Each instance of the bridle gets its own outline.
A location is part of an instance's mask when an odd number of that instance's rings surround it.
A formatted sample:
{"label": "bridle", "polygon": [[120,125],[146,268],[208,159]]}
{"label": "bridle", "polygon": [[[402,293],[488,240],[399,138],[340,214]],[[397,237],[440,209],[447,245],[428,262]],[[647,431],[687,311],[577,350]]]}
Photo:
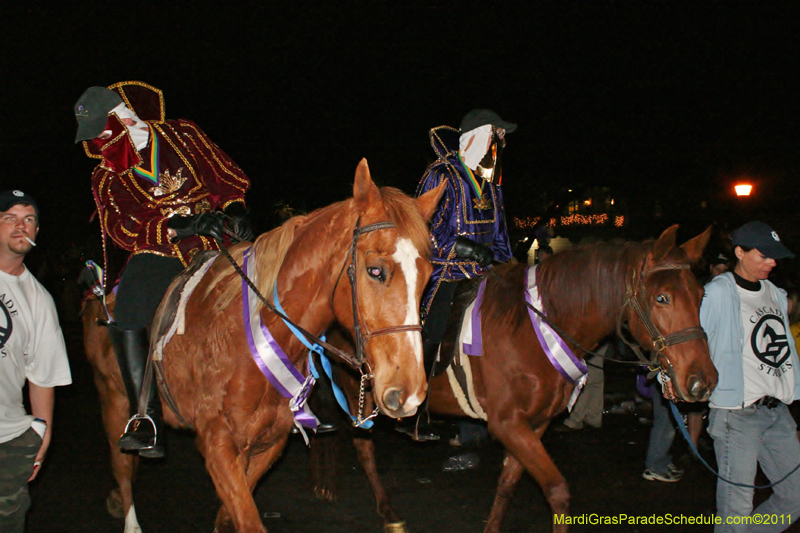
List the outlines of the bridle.
{"label": "bridle", "polygon": [[333,307],[334,297],[346,266],[348,276],[351,286],[354,337],[356,353],[356,360],[363,364],[365,360],[364,351],[366,344],[371,338],[383,335],[421,330],[421,324],[407,324],[382,328],[370,331],[367,325],[360,320],[361,315],[358,300],[358,280],[356,268],[358,239],[360,235],[374,231],[395,228],[394,224],[388,221],[376,223],[360,227],[360,216],[354,230],[349,254],[346,258],[338,277],[331,296],[331,306]]}
{"label": "bridle", "polygon": [[[689,264],[669,264],[642,270],[639,274],[638,283],[635,271],[630,281],[626,281],[626,298],[621,310],[617,325],[617,334],[632,350],[640,360],[652,370],[656,370],[660,365],[660,359],[664,359],[667,364],[667,373],[672,374],[672,365],[665,353],[666,347],[697,339],[707,339],[707,335],[701,326],[690,327],[663,336],[655,325],[639,299],[639,291],[644,292],[644,285],[646,277],[655,272],[670,270],[683,270],[691,268]],[[622,333],[623,318],[625,307],[629,307],[635,311],[641,323],[647,331],[652,343],[651,358],[645,357],[637,345],[628,341]]]}
{"label": "bridle", "polygon": [[[220,245],[221,251],[265,307],[292,326],[311,343],[318,345],[339,358],[361,373],[359,403],[359,411],[354,424],[356,428],[379,413],[377,405],[371,415],[364,419],[363,414],[365,399],[366,384],[374,377],[364,354],[364,349],[369,339],[382,335],[422,330],[420,324],[394,326],[370,331],[366,324],[361,324],[358,300],[357,251],[358,240],[361,235],[375,231],[396,228],[395,224],[389,221],[380,222],[361,227],[358,216],[349,249],[331,295],[331,307],[333,308],[335,294],[346,267],[351,287],[352,305],[356,354],[354,356],[334,346],[317,336],[305,330],[265,299],[250,279],[226,249]],[[366,365],[367,371],[363,371]]]}
{"label": "bridle", "polygon": [[[662,335],[651,319],[649,314],[641,303],[639,296],[640,291],[644,292],[644,282],[647,276],[655,272],[667,270],[682,270],[691,268],[688,264],[670,264],[647,269],[642,269],[637,277],[635,270],[630,281],[626,281],[626,297],[620,309],[616,326],[617,335],[636,355],[639,361],[630,361],[613,359],[584,347],[557,325],[550,320],[543,312],[526,301],[526,306],[536,313],[541,319],[549,325],[564,339],[568,341],[587,354],[620,363],[635,364],[642,364],[654,372],[658,371],[661,366],[660,359],[664,359],[668,365],[665,371],[671,379],[673,371],[673,366],[664,352],[666,347],[696,339],[707,339],[706,334],[702,327],[691,327],[670,334],[666,336]],[[625,310],[627,306],[633,309],[650,336],[653,349],[649,350],[652,357],[646,357],[642,352],[638,343],[629,341],[623,333],[622,329],[625,322]],[[495,273],[490,271],[497,279],[501,279]]]}

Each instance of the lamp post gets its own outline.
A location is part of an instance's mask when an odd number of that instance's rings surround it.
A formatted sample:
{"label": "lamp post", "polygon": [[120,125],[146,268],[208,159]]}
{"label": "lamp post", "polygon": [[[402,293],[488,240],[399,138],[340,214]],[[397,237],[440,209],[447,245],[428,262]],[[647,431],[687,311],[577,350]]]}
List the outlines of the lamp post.
{"label": "lamp post", "polygon": [[749,197],[752,191],[753,185],[745,183],[735,184],[734,189],[738,197]]}

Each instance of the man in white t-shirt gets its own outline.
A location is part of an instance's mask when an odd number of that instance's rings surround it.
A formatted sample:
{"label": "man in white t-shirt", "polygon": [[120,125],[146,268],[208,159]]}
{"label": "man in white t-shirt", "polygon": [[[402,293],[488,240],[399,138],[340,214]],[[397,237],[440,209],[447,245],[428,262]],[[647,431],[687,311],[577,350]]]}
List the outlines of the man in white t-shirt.
{"label": "man in white t-shirt", "polygon": [[[720,478],[717,483],[717,514],[723,522],[715,526],[715,532],[782,532],[800,516],[800,470],[791,471],[800,463],[800,444],[796,436],[796,425],[786,405],[800,398],[800,361],[790,330],[786,293],[767,280],[778,259],[795,257],[781,242],[776,232],[763,222],[753,221],[732,232],[736,264],[733,271],[716,276],[706,285],[700,313],[701,323],[707,334],[710,353],[719,375],[719,381],[710,398],[709,433],[713,439]],[[757,508],[753,509],[754,482],[758,466],[773,484],[789,475],[772,488],[773,494]]]}
{"label": "man in white t-shirt", "polygon": [[[0,530],[4,533],[23,533],[30,500],[27,484],[37,476],[50,442],[55,395],[54,386],[71,384],[71,376],[63,337],[52,297],[26,268],[23,262],[25,255],[34,247],[39,228],[39,213],[35,200],[18,189],[0,192]],[[32,414],[28,414],[23,404],[23,391],[26,381]]]}

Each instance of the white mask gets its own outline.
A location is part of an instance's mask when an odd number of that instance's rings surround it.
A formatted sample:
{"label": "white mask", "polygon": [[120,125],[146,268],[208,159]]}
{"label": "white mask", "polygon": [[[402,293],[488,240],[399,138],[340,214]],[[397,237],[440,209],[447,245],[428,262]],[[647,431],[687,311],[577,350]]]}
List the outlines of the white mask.
{"label": "white mask", "polygon": [[121,103],[108,113],[115,113],[124,123],[124,119],[130,119],[134,121],[134,125],[126,125],[133,143],[137,150],[141,150],[147,146],[149,139],[149,127],[147,123],[141,119],[123,103]]}
{"label": "white mask", "polygon": [[474,171],[489,149],[492,138],[492,124],[487,124],[464,133],[460,137],[460,151],[462,159],[469,168]]}

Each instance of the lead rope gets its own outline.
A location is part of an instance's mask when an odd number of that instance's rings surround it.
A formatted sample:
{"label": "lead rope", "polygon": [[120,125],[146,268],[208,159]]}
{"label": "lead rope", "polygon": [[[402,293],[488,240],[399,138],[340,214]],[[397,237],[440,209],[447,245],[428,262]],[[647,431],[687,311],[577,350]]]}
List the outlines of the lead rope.
{"label": "lead rope", "polygon": [[734,482],[723,477],[709,465],[701,456],[694,444],[689,435],[682,416],[674,403],[670,402],[670,407],[674,418],[683,436],[686,440],[690,448],[694,454],[705,467],[712,473],[721,480],[732,485],[746,488],[763,489],[772,487],[782,482],[800,468],[800,463],[779,480],[766,485],[751,485],[742,483]]}

